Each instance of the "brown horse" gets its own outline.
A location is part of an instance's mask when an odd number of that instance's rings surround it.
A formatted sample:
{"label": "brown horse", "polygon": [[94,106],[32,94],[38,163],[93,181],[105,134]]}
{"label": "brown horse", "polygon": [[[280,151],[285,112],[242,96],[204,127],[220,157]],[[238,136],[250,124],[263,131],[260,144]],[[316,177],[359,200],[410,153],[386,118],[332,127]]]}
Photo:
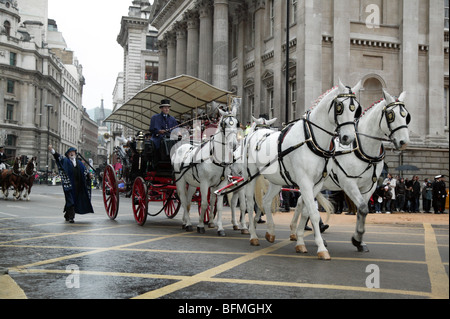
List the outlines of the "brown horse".
{"label": "brown horse", "polygon": [[29,197],[35,178],[36,169],[37,163],[36,164],[37,157],[32,157],[28,162],[26,168],[21,172],[21,176],[22,178],[19,187],[19,199],[21,196],[23,191],[25,190],[25,193],[23,195],[23,199],[25,199],[29,202]]}
{"label": "brown horse", "polygon": [[1,182],[2,190],[4,197],[5,201],[6,200],[9,194],[9,189],[12,185],[13,186],[15,190],[14,195],[13,195],[17,201],[20,194],[19,191],[19,187],[21,179],[20,173],[21,173],[19,169],[21,164],[20,157],[16,157],[15,160],[14,164],[12,169],[6,169],[1,172]]}

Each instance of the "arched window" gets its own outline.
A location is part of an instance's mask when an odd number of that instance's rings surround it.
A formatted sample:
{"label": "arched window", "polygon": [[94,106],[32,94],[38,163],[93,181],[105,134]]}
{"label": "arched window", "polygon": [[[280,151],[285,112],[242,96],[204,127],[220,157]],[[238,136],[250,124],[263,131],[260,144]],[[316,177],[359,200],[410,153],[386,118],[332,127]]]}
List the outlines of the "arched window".
{"label": "arched window", "polygon": [[9,36],[10,36],[11,26],[10,22],[9,21],[5,21],[3,25],[5,30],[6,35]]}
{"label": "arched window", "polygon": [[382,99],[383,97],[383,93],[382,91],[383,85],[380,81],[380,80],[374,77],[370,77],[363,81],[363,90],[360,91],[361,93],[360,101],[361,105],[365,106],[369,106],[373,104],[373,103]]}

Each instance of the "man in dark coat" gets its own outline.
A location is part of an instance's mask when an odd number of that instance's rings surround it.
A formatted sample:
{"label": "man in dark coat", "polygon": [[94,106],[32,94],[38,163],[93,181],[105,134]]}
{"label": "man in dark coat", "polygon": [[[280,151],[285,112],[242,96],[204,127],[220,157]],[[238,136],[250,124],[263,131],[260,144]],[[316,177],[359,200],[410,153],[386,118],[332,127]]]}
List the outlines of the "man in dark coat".
{"label": "man in dark coat", "polygon": [[91,204],[90,179],[89,172],[81,161],[76,158],[77,150],[74,148],[69,148],[65,154],[65,156],[62,156],[55,151],[50,144],[48,148],[53,155],[58,167],[65,196],[64,218],[72,224],[74,221],[75,213],[82,214],[95,213]]}
{"label": "man in dark coat", "polygon": [[433,190],[433,207],[436,215],[437,214],[443,214],[445,210],[445,204],[447,195],[445,182],[444,181],[444,175],[439,175],[435,177],[435,181],[432,186]]}
{"label": "man in dark coat", "polygon": [[177,126],[178,124],[175,118],[169,114],[170,110],[170,100],[164,99],[161,103],[160,107],[161,113],[153,116],[151,119],[150,127],[149,130],[152,135],[151,139],[154,144],[155,149],[159,149],[163,138],[169,138],[171,130]]}

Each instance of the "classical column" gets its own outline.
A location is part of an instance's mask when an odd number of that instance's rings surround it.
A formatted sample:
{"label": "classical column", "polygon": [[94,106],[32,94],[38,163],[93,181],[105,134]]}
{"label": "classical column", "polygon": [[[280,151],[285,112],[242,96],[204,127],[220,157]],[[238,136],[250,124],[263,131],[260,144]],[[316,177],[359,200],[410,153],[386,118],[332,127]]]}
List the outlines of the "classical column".
{"label": "classical column", "polygon": [[229,60],[228,56],[229,38],[228,15],[229,8],[228,7],[228,0],[214,0],[214,21],[213,44],[213,85],[222,89],[227,90],[228,88],[228,77],[229,69],[228,64]]}
{"label": "classical column", "polygon": [[211,2],[208,0],[203,0],[198,3],[198,7],[200,20],[199,43],[199,69],[198,74],[199,78],[209,83],[212,83],[212,57],[213,53],[212,51],[213,47],[212,36],[212,21]]}
{"label": "classical column", "polygon": [[198,77],[199,63],[199,29],[198,12],[191,11],[186,14],[187,22],[187,60],[186,73],[195,77]]}
{"label": "classical column", "polygon": [[444,29],[444,14],[442,8],[442,3],[438,1],[431,1],[429,4],[429,15],[428,19],[429,23],[429,34],[428,69],[429,67],[428,76],[428,130],[427,134],[434,137],[438,135],[442,138],[445,134],[445,116],[443,112],[444,108],[442,107],[444,99],[444,44],[440,35]]}
{"label": "classical column", "polygon": [[158,40],[159,60],[158,82],[167,79],[167,43],[163,40],[159,41]]}
{"label": "classical column", "polygon": [[[297,6],[298,11],[297,14],[298,19],[297,28],[297,100],[298,111],[297,114],[302,114],[311,106],[312,102],[326,90],[334,86],[331,83],[329,88],[322,88],[322,36],[321,32],[322,16],[322,1],[313,1],[310,3],[304,0],[300,0]],[[338,55],[340,56],[335,57],[345,65],[347,62],[347,57]],[[337,66],[338,71],[337,76],[342,77],[344,82],[344,75],[340,75],[341,69]],[[355,80],[350,82],[345,85],[356,85]],[[337,45],[344,45],[342,42]]]}
{"label": "classical column", "polygon": [[[238,87],[237,95],[243,97],[245,102],[244,94],[244,90],[245,72],[244,68],[245,60],[245,37],[246,23],[248,15],[248,8],[245,3],[238,6],[236,10],[236,14],[238,21],[238,33],[237,56],[237,89]],[[250,109],[248,104],[245,108],[241,108],[241,116],[240,120],[243,122],[251,118]]]}
{"label": "classical column", "polygon": [[[409,0],[407,1],[403,1],[403,16],[402,23],[400,27],[402,40],[401,51],[402,80],[403,86],[402,91],[407,91],[407,96],[406,101],[408,109],[411,113],[412,117],[417,116],[424,113],[423,104],[419,102],[420,97],[419,92],[424,94],[423,90],[419,90],[418,81],[419,83],[419,50],[419,38],[418,34],[419,16],[419,0]],[[426,119],[420,120],[413,120],[409,126],[414,135],[423,135],[427,134],[421,129]],[[425,104],[425,99],[421,101]]]}
{"label": "classical column", "polygon": [[167,72],[166,76],[167,78],[171,78],[175,76],[176,74],[176,37],[174,33],[168,33],[166,38],[167,42]]}
{"label": "classical column", "polygon": [[176,48],[176,75],[186,74],[186,65],[187,51],[186,28],[186,23],[180,22],[175,25],[177,43]]}
{"label": "classical column", "polygon": [[[340,78],[345,85],[353,86],[357,83],[348,83],[352,80],[349,73],[350,67],[350,11],[348,6],[349,4],[347,0],[333,0],[333,28],[334,32],[333,45],[333,81],[332,85],[337,85]],[[310,3],[307,0],[305,4]]]}
{"label": "classical column", "polygon": [[254,104],[255,102],[254,112],[253,116],[258,117],[263,113],[265,113],[266,108],[265,105],[263,87],[261,79],[264,71],[264,66],[261,57],[264,51],[264,41],[265,19],[264,21],[265,13],[265,0],[256,0],[255,3],[255,26],[254,67]]}

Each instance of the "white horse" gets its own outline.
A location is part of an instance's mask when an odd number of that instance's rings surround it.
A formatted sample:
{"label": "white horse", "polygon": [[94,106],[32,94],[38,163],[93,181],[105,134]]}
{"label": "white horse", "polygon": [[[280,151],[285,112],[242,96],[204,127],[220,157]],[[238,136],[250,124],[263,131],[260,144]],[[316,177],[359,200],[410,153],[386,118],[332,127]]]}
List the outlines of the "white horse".
{"label": "white horse", "polygon": [[[256,131],[247,142],[244,175],[247,180],[261,174],[270,182],[269,188],[264,198],[264,208],[267,218],[267,231],[266,238],[270,243],[275,240],[273,219],[270,207],[273,197],[279,193],[283,185],[298,185],[302,192],[302,199],[310,216],[315,232],[315,240],[318,247],[318,255],[320,259],[331,259],[319,231],[320,215],[314,202],[315,195],[321,190],[328,160],[333,155],[329,147],[336,132],[342,143],[347,145],[353,142],[355,138],[355,119],[361,115],[361,108],[355,98],[361,87],[361,81],[353,88],[345,87],[339,80],[339,85],[331,89],[321,96],[316,105],[301,119],[289,125],[280,132],[264,129]],[[246,202],[249,207],[253,207],[254,179],[245,186]],[[256,233],[253,219],[249,214],[249,229],[251,236],[250,241],[251,245],[260,245]]]}
{"label": "white horse", "polygon": [[[245,222],[245,213],[246,209],[245,200],[245,194],[244,189],[242,186],[238,191],[234,192],[228,197],[232,215],[232,222],[234,230],[241,230],[241,234],[249,234],[247,226]],[[258,129],[263,128],[267,128],[276,122],[277,118],[269,120],[262,118],[257,119],[252,116],[253,121],[250,128],[248,129],[247,134],[243,140],[242,138],[240,145],[236,150],[234,155],[236,160],[231,166],[231,172],[232,176],[242,176],[243,167],[243,163],[241,159],[244,157],[243,150],[248,138]],[[256,194],[260,195],[263,190],[263,182],[255,183],[255,196]],[[236,215],[236,209],[238,200],[239,200],[240,208],[241,212],[239,225],[237,222]],[[256,203],[261,205],[260,200]]]}
{"label": "white horse", "polygon": [[[356,230],[352,238],[352,243],[361,252],[368,251],[367,245],[363,242],[362,238],[365,231],[365,220],[369,211],[368,202],[377,185],[377,180],[383,170],[385,153],[382,141],[391,141],[397,150],[404,150],[409,142],[408,124],[411,118],[404,105],[405,91],[396,100],[383,89],[384,99],[374,104],[368,109],[363,114],[357,121],[356,128],[357,136],[352,149],[337,146],[336,155],[329,164],[328,169],[329,174],[324,183],[323,189],[335,191],[343,190],[355,204],[358,208]],[[298,218],[301,212],[301,205],[296,210],[291,223],[291,240],[297,239],[297,251],[306,254],[307,250],[303,240],[304,229],[308,215],[302,214],[301,220],[297,227]],[[323,195],[319,193],[317,197],[319,203],[324,201]]]}
{"label": "white horse", "polygon": [[[201,212],[197,229],[199,233],[205,233],[204,222],[204,215],[208,205],[208,192],[211,188],[211,195],[213,195],[213,191],[218,189],[226,185],[227,181],[225,177],[229,175],[230,170],[229,165],[233,163],[234,159],[233,152],[238,145],[237,138],[237,132],[240,124],[236,118],[237,109],[241,100],[237,98],[234,98],[231,112],[227,112],[220,110],[221,117],[218,123],[218,128],[208,141],[196,146],[189,144],[184,144],[174,149],[171,159],[175,174],[178,195],[184,210],[183,217],[183,225],[187,231],[192,231],[192,226],[189,213],[190,202],[197,187],[200,187],[201,197]],[[217,223],[219,236],[225,236],[222,222],[223,196],[217,196]],[[212,222],[214,209],[215,196],[211,196],[210,219]]]}

